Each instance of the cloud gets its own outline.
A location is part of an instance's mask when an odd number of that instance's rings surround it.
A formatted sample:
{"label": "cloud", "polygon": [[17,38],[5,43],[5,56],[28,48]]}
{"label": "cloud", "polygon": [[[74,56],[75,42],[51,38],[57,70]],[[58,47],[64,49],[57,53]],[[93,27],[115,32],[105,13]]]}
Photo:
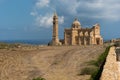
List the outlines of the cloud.
{"label": "cloud", "polygon": [[50,15],[46,15],[44,16],[40,15],[36,17],[36,25],[42,27],[47,27],[45,28],[51,27],[52,23],[52,16]]}
{"label": "cloud", "polygon": [[64,16],[60,16],[62,17],[59,17],[59,24],[63,24],[64,22]]}
{"label": "cloud", "polygon": [[[82,6],[84,7],[84,11],[82,12],[83,14],[84,12],[84,17],[87,16],[88,17],[100,19],[113,20],[114,21],[115,20],[119,20],[120,18],[119,12],[120,10],[120,1],[118,0],[92,0],[92,2],[86,1],[82,1],[81,5],[78,7],[83,7]],[[81,12],[79,10],[78,13],[80,12],[81,14]],[[81,9],[83,8],[79,8]]]}
{"label": "cloud", "polygon": [[118,0],[70,0],[72,1],[67,0],[63,1],[65,0],[59,0],[59,3],[60,5],[57,6],[57,8],[61,10],[60,7],[61,4],[62,6],[62,7],[66,7],[62,10],[62,12],[64,11],[72,16],[73,15],[74,17],[74,15],[82,17],[85,17],[98,19],[113,20],[119,20],[120,18],[119,12],[120,10],[120,1]]}
{"label": "cloud", "polygon": [[[65,20],[70,20],[68,22],[73,18],[71,17],[76,17],[76,16],[80,18],[87,19],[93,19],[97,21],[98,20],[116,21],[120,20],[120,14],[119,16],[120,10],[120,0],[37,0],[31,13],[30,14],[35,17],[36,24],[41,27],[50,27],[52,24],[52,17],[55,10],[57,12],[59,16],[59,20],[60,24],[65,24],[70,24],[66,21]],[[65,21],[65,22],[67,23],[64,23],[64,22]]]}
{"label": "cloud", "polygon": [[[40,27],[43,27],[48,28],[52,26],[53,19],[53,15],[51,14],[47,14],[44,16],[41,15],[37,16],[36,21],[36,25]],[[59,24],[62,24],[64,22],[64,18],[65,17],[61,16],[59,18]]]}
{"label": "cloud", "polygon": [[35,16],[37,15],[37,12],[33,11],[35,12],[31,12],[30,15]]}
{"label": "cloud", "polygon": [[[34,7],[31,13],[29,14],[35,17],[35,25],[40,27],[49,28],[52,26],[53,19],[53,15],[55,11],[56,11],[54,7],[51,7],[50,0],[37,0],[37,2],[36,2]],[[59,20],[59,24],[63,24],[64,22],[64,16],[58,16],[59,18],[58,22]]]}
{"label": "cloud", "polygon": [[47,7],[49,3],[49,0],[37,0],[36,4],[34,5],[38,8]]}

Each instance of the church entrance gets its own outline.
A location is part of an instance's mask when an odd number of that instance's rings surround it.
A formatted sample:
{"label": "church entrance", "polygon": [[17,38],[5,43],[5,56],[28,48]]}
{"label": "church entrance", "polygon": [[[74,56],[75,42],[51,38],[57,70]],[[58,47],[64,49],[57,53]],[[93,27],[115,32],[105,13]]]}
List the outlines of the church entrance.
{"label": "church entrance", "polygon": [[71,43],[71,42],[70,38],[67,38],[67,45],[70,45]]}
{"label": "church entrance", "polygon": [[100,38],[96,38],[96,44],[99,45],[100,45]]}

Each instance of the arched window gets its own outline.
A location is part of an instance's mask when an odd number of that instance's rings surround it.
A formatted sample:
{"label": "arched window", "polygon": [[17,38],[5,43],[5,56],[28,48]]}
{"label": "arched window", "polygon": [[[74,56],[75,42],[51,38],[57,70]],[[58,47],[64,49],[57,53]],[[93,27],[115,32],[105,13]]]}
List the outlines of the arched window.
{"label": "arched window", "polygon": [[83,36],[83,32],[79,32],[81,33],[78,35]]}
{"label": "arched window", "polygon": [[89,35],[87,31],[85,32],[85,36],[88,36]]}
{"label": "arched window", "polygon": [[91,31],[90,34],[90,36],[93,36],[93,31]]}

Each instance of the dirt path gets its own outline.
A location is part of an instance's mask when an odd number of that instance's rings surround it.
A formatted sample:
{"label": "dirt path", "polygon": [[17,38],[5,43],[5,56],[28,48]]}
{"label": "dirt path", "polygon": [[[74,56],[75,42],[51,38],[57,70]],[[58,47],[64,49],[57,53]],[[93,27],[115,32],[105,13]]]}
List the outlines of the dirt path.
{"label": "dirt path", "polygon": [[89,77],[88,75],[84,76],[80,75],[78,76],[79,73],[82,67],[86,66],[86,62],[94,59],[99,55],[106,49],[102,47],[104,46],[88,46],[84,47],[76,46],[63,46],[61,47],[42,47],[36,50],[13,50],[15,51],[9,50],[0,50],[0,80],[31,80],[35,77],[41,76],[45,78],[47,80],[84,80],[89,79]]}

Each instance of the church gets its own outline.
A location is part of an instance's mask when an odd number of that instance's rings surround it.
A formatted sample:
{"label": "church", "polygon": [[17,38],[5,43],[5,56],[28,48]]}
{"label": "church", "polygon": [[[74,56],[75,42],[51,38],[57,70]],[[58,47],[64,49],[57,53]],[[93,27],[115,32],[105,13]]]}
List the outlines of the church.
{"label": "church", "polygon": [[54,13],[53,18],[53,32],[51,45],[102,45],[103,43],[103,39],[100,34],[100,25],[98,24],[93,25],[93,27],[91,28],[82,28],[82,27],[80,23],[77,18],[74,20],[70,28],[68,28],[64,29],[64,38],[63,40],[59,40],[58,31],[58,17],[56,13]]}

